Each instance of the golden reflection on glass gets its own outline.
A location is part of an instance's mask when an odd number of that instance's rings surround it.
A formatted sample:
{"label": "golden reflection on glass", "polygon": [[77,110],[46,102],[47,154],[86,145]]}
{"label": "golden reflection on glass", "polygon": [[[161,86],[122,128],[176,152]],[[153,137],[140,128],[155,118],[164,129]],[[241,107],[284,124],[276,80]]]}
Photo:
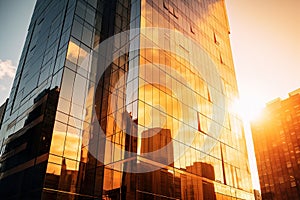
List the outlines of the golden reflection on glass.
{"label": "golden reflection on glass", "polygon": [[[81,136],[80,130],[69,126],[68,129],[66,124],[64,124],[59,122],[56,122],[54,128],[51,144],[50,151],[50,156],[51,154],[55,155],[73,160],[76,161],[74,160],[80,161],[80,157],[82,137]],[[67,170],[79,170],[78,165],[72,162],[67,166]]]}
{"label": "golden reflection on glass", "polygon": [[[128,63],[124,56],[113,62],[108,87],[103,89],[111,92],[106,98],[107,102],[115,104],[108,104],[106,114],[101,113],[101,122],[106,123],[105,132],[107,139],[114,145],[105,145],[100,147],[105,149],[104,162],[113,165],[119,165],[121,171],[125,148],[137,147],[136,151],[139,154],[158,149],[163,146],[165,141],[173,140],[172,148],[163,153],[162,157],[173,161],[169,166],[159,172],[167,175],[164,181],[172,181],[173,187],[177,187],[178,196],[174,195],[173,199],[206,199],[205,192],[209,191],[219,199],[235,198],[246,199],[252,199],[243,190],[249,191],[251,186],[247,163],[247,157],[241,123],[239,119],[230,113],[226,113],[226,119],[223,124],[213,121],[213,113],[219,115],[222,108],[213,109],[214,102],[212,96],[214,91],[195,69],[202,66],[191,66],[190,51],[185,48],[188,40],[182,39],[173,42],[169,35],[158,36],[157,32],[149,31],[140,35],[140,46],[153,46],[153,48],[140,49],[138,57],[139,63],[138,73],[127,82],[124,70],[118,70]],[[79,170],[79,161],[92,165],[88,150],[90,141],[95,137],[90,129],[94,109],[94,88],[92,83],[70,70],[66,70],[64,77],[58,109],[51,145],[47,173],[60,175],[63,167],[69,170]],[[212,15],[205,13],[200,9],[201,14],[192,12],[186,18],[183,10],[189,10],[191,6],[180,1],[155,1],[150,4],[147,0],[142,0],[140,21],[141,27],[163,27],[182,32],[193,38],[198,44],[202,46],[216,64],[224,84],[224,93],[229,102],[236,94],[236,87],[234,72],[231,64],[229,43],[224,41],[223,35],[228,34],[226,27],[220,27],[218,20],[225,20],[222,1],[209,1],[204,3],[210,4],[206,8],[208,13],[218,13]],[[120,172],[106,166],[100,173],[103,178],[103,198],[109,198],[110,192],[122,190],[125,179]],[[89,48],[81,44],[77,40],[71,39],[67,52],[67,59],[89,72]],[[124,118],[124,113],[128,115],[137,126],[138,139],[127,144],[128,135]],[[215,126],[221,127],[221,137],[214,138]],[[155,142],[142,138],[156,132],[159,129],[155,136]],[[160,175],[157,173],[155,185],[161,185]],[[128,92],[136,91],[135,96],[126,96]],[[158,48],[171,49],[175,52],[166,52]],[[207,64],[206,58],[196,58],[204,62],[200,64]],[[157,10],[154,4],[164,11]],[[220,50],[222,54],[222,61],[220,62]],[[147,187],[155,190],[156,186]],[[137,188],[141,183],[135,183]],[[225,33],[216,32],[225,30]],[[209,77],[214,81],[215,77]]]}
{"label": "golden reflection on glass", "polygon": [[[213,166],[215,179],[213,184],[214,190],[218,193],[217,198],[226,198],[222,194],[229,196],[235,196],[241,199],[253,199],[250,193],[240,192],[236,189],[234,195],[232,188],[238,188],[251,191],[250,173],[247,167],[247,159],[242,122],[234,115],[226,112],[226,118],[223,124],[213,121],[213,114],[219,116],[223,108],[214,108],[213,105],[218,103],[213,102],[214,89],[206,83],[193,67],[202,67],[200,66],[191,66],[188,49],[183,48],[187,45],[185,40],[173,41],[167,36],[158,37],[150,30],[141,35],[141,46],[152,43],[159,48],[173,49],[178,55],[154,49],[140,49],[140,55],[139,88],[138,121],[140,125],[139,134],[147,128],[153,128],[153,125],[163,127],[171,130],[172,138],[174,139],[174,131],[179,132],[183,136],[176,138],[186,142],[187,138],[195,137],[191,145],[195,150],[189,148],[179,159],[174,161],[174,166],[178,169],[186,168],[199,161]],[[229,43],[223,36],[228,34],[226,18],[222,1],[208,1],[208,7],[201,9],[201,18],[198,13],[191,13],[189,19],[181,16],[186,15],[180,11],[190,7],[181,2],[172,2],[166,1],[152,2],[162,9],[164,14],[168,14],[170,19],[166,20],[148,1],[142,1],[141,22],[141,27],[148,27],[157,26],[187,31],[193,30],[190,36],[209,53],[220,73],[224,88],[224,93],[227,101],[231,101],[237,94],[235,78]],[[174,141],[174,154],[181,154],[184,149]],[[215,127],[220,128],[222,134],[217,138],[211,137],[218,131]],[[211,149],[205,154],[200,151],[207,148]],[[161,124],[161,119],[166,117],[166,124]],[[185,80],[189,84],[186,88],[184,84],[181,79]],[[205,58],[196,58],[206,64]],[[156,73],[156,65],[160,65],[158,71]],[[209,148],[213,143],[217,143],[213,148]],[[214,77],[210,77],[212,81],[216,81]],[[220,52],[223,54],[220,62]],[[161,116],[162,111],[167,116]],[[153,65],[148,68],[142,66]],[[166,84],[169,88],[161,86]],[[220,183],[226,182],[227,186]],[[172,20],[176,22],[175,27]],[[225,27],[220,26],[221,22]],[[183,102],[188,102],[187,106]]]}
{"label": "golden reflection on glass", "polygon": [[103,189],[105,191],[110,191],[114,189],[120,188],[121,183],[122,179],[122,173],[111,169],[106,168],[105,172],[104,172]]}
{"label": "golden reflection on glass", "polygon": [[55,122],[53,133],[50,150],[50,154],[51,152],[52,154],[62,156],[63,154],[64,145],[65,137],[67,129],[67,125],[59,122]]}
{"label": "golden reflection on glass", "polygon": [[[161,92],[158,88],[158,85],[145,84],[139,87],[139,94],[144,94],[144,99],[145,103],[139,101],[139,108],[138,106],[139,116],[139,124],[145,127],[150,128],[158,127],[172,130],[171,133],[174,134],[178,132],[178,129],[174,129],[172,126],[172,118],[166,117],[168,115],[173,117],[173,118],[180,119],[182,114],[181,103],[174,98],[167,94],[172,94],[171,90],[166,88],[163,90],[167,92]],[[173,134],[172,137],[176,137]],[[170,98],[168,102],[168,97]]]}
{"label": "golden reflection on glass", "polygon": [[59,164],[48,163],[47,166],[47,168],[46,173],[49,174],[60,175],[61,173],[61,165]]}
{"label": "golden reflection on glass", "polygon": [[77,61],[79,53],[79,49],[80,49],[78,45],[79,44],[77,44],[73,41],[71,40],[69,43],[69,45],[67,55],[67,59],[74,63],[77,63]]}

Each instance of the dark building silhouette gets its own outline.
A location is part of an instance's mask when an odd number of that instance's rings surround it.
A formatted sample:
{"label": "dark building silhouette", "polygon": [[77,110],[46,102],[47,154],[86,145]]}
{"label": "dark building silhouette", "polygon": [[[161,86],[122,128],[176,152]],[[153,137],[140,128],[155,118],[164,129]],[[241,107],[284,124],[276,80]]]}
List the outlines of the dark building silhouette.
{"label": "dark building silhouette", "polygon": [[54,190],[68,191],[70,192],[68,193],[75,193],[77,188],[76,187],[77,184],[78,170],[69,170],[67,169],[67,165],[65,159],[63,159],[62,162],[62,166],[61,170],[60,175],[48,173],[47,174],[45,181],[45,186],[49,188],[52,188],[53,190],[49,190],[48,192],[44,192],[42,198],[45,199],[67,199],[71,200],[73,199],[77,199],[76,195],[71,195],[67,193],[59,193]]}
{"label": "dark building silhouette", "polygon": [[[81,200],[100,199],[105,200],[164,199],[213,199],[254,199],[251,182],[245,138],[241,119],[225,107],[225,102],[231,103],[238,95],[237,87],[229,39],[229,29],[224,0],[49,0],[37,0],[8,102],[6,106],[0,134],[0,198],[4,197],[9,200],[22,199],[48,199]],[[106,41],[110,41],[106,49],[99,49]],[[168,31],[157,33],[158,27]],[[153,28],[148,33],[142,31],[149,27]],[[108,66],[102,65],[108,61]]]}
{"label": "dark building silhouette", "polygon": [[164,163],[165,165],[174,166],[173,164],[174,160],[174,152],[173,154],[174,148],[172,142],[171,129],[153,128],[142,132],[143,137],[141,140],[141,153],[157,152],[158,153],[153,153],[145,158],[148,159],[152,161],[160,163]]}
{"label": "dark building silhouette", "polygon": [[255,189],[254,188],[254,192],[255,200],[262,200],[262,199],[260,191],[259,191]]}
{"label": "dark building silhouette", "polygon": [[283,100],[277,99],[267,104],[263,111],[262,116],[251,124],[255,151],[261,188],[262,199],[266,200],[289,199],[295,200],[300,199],[300,129],[300,89],[290,93],[288,98]]}
{"label": "dark building silhouette", "polygon": [[[191,166],[186,167],[186,171],[192,174],[195,174],[201,177],[204,177],[204,179],[200,179],[195,177],[191,179],[188,180],[186,187],[186,199],[191,199],[195,197],[198,199],[216,200],[216,195],[213,182],[215,179],[214,167],[210,164],[205,163],[201,162],[196,162]],[[219,195],[221,199],[221,197],[223,195]]]}
{"label": "dark building silhouette", "polygon": [[3,120],[4,116],[6,107],[7,106],[8,98],[0,107],[0,129],[1,131],[1,127]]}
{"label": "dark building silhouette", "polygon": [[[126,190],[126,194],[125,199],[154,199],[163,197],[176,198],[174,197],[180,198],[180,191],[175,191],[176,180],[180,184],[180,178],[175,176],[166,169],[162,169],[153,171],[146,172],[158,163],[163,163],[169,166],[173,166],[174,155],[173,154],[173,147],[171,143],[171,133],[169,129],[153,128],[146,131],[143,131],[142,134],[145,137],[141,139],[140,151],[141,155],[144,153],[154,152],[163,149],[162,154],[154,154],[149,156],[141,156],[137,155],[135,159],[140,161],[134,166],[140,170],[145,170],[146,173],[125,173],[122,182],[123,190]],[[131,148],[138,152],[137,140],[131,143],[135,147]],[[131,125],[135,128],[135,122]],[[139,183],[133,185],[131,183]]]}
{"label": "dark building silhouette", "polygon": [[9,136],[3,143],[2,150],[0,174],[1,179],[0,184],[0,195],[9,199],[24,199],[28,198],[37,199],[41,198],[41,192],[43,187],[44,177],[46,170],[52,136],[53,127],[59,92],[58,88],[51,90],[46,90],[41,93],[34,100],[34,104],[28,114],[28,116],[24,121],[24,127],[14,134]]}

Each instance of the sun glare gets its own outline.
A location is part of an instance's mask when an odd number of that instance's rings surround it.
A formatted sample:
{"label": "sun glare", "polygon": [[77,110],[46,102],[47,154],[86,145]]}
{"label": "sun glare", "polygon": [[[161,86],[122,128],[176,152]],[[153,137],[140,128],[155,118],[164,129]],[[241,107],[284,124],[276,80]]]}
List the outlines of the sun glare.
{"label": "sun glare", "polygon": [[231,111],[235,113],[240,116],[243,121],[246,140],[250,169],[252,176],[252,178],[253,188],[256,189],[260,190],[260,186],[256,162],[252,137],[251,130],[250,122],[254,120],[259,118],[261,116],[261,112],[264,107],[264,104],[260,103],[259,102],[257,98],[257,101],[253,101],[253,99],[244,100],[242,99],[238,100],[238,99],[234,101],[234,103],[229,107]]}
{"label": "sun glare", "polygon": [[259,117],[264,106],[264,105],[256,101],[249,100],[237,99],[237,101],[236,99],[231,107],[232,111],[237,114],[242,118],[244,122],[249,122],[258,118]]}

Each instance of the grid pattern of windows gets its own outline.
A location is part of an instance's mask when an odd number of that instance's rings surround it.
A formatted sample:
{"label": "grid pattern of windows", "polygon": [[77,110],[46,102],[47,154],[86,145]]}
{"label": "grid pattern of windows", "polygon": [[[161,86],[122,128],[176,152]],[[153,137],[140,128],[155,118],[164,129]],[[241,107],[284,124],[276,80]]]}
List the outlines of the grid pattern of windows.
{"label": "grid pattern of windows", "polygon": [[[238,116],[220,103],[220,94],[225,100],[227,105],[232,104],[237,95],[237,87],[229,40],[229,29],[223,0],[196,1],[166,0],[74,0],[54,1],[38,0],[32,20],[5,115],[1,149],[0,192],[11,198],[54,199],[180,199],[216,199],[220,200],[235,199],[253,199],[247,152],[242,123]],[[200,66],[192,66],[192,55],[196,55],[187,46],[185,38],[178,41],[166,34],[162,35],[141,31],[133,38],[129,37],[114,41],[111,54],[130,43],[128,52],[119,54],[102,73],[98,67],[104,62],[103,53],[98,51],[97,46],[110,37],[127,30],[146,27],[163,28],[182,33],[202,47],[212,62],[203,57],[196,58],[205,66],[214,63],[219,77],[208,71],[206,80],[193,69]],[[139,173],[131,173],[126,171],[133,162],[135,168],[146,170],[152,167],[161,166],[154,171]],[[147,157],[139,156],[149,152],[159,151],[159,155],[152,154]],[[98,128],[95,123],[99,124],[105,135],[97,133]],[[177,54],[163,50],[175,47]],[[15,180],[19,180],[18,190],[13,190]],[[34,175],[36,181],[32,182],[25,178]],[[214,87],[220,78],[222,88]],[[131,52],[130,48],[148,46]],[[215,120],[224,115],[224,120]]]}
{"label": "grid pattern of windows", "polygon": [[300,138],[300,94],[295,94],[284,100],[277,100],[272,103],[268,104],[263,113],[262,117],[252,123],[252,128],[255,151],[260,181],[262,196],[263,199],[268,199],[272,200],[279,199],[300,199],[299,191],[300,191]]}
{"label": "grid pattern of windows", "polygon": [[[221,183],[233,188],[239,188],[245,190],[250,190],[251,180],[247,163],[247,155],[241,122],[235,114],[229,112],[220,138],[216,138],[210,127],[212,123],[216,123],[212,118],[212,105],[218,103],[211,100],[212,87],[205,82],[202,77],[195,74],[191,70],[189,53],[185,46],[184,41],[171,41],[168,36],[161,37],[154,34],[142,34],[140,40],[141,45],[153,43],[154,49],[140,49],[140,66],[147,65],[144,68],[140,67],[139,80],[138,126],[139,132],[157,126],[161,121],[153,120],[156,115],[152,112],[152,121],[147,120],[144,116],[144,112],[156,111],[162,114],[166,123],[165,127],[173,133],[177,131],[178,127],[185,127],[184,138],[188,138],[195,133],[197,138],[196,142],[192,144],[193,148],[189,149],[187,153],[174,162],[175,171],[179,169],[188,169],[196,163],[207,163],[214,167],[214,179],[217,183]],[[215,1],[202,2],[196,1],[156,1],[146,0],[142,2],[141,27],[156,27],[177,30],[192,38],[202,46],[217,65],[225,88],[224,94],[230,103],[236,96],[236,84],[229,44],[228,31],[223,2]],[[181,55],[175,55],[169,52],[160,51],[161,46],[165,48],[174,43],[179,44],[177,48],[181,49]],[[233,195],[228,193],[221,187],[214,188],[217,200]],[[216,143],[212,151],[204,153],[201,148],[201,141]],[[191,86],[184,85],[181,80],[172,74],[172,70],[168,66],[179,72]],[[172,94],[172,91],[182,91],[182,96],[188,98],[195,96],[196,102],[191,102]],[[166,82],[172,82],[170,90],[159,87]],[[199,123],[193,123],[191,118],[197,119]],[[247,199],[252,197],[239,196]],[[176,142],[172,145],[177,147]],[[197,190],[201,190],[198,185]],[[159,84],[150,84],[154,82]]]}

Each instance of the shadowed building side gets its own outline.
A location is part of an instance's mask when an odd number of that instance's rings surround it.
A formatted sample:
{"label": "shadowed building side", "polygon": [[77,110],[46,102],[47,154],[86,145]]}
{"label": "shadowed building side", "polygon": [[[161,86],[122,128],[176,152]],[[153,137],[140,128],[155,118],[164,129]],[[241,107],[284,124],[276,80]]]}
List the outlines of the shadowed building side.
{"label": "shadowed building side", "polygon": [[1,131],[1,127],[3,120],[6,108],[8,100],[8,99],[4,102],[6,103],[3,103],[0,107],[0,129]]}

